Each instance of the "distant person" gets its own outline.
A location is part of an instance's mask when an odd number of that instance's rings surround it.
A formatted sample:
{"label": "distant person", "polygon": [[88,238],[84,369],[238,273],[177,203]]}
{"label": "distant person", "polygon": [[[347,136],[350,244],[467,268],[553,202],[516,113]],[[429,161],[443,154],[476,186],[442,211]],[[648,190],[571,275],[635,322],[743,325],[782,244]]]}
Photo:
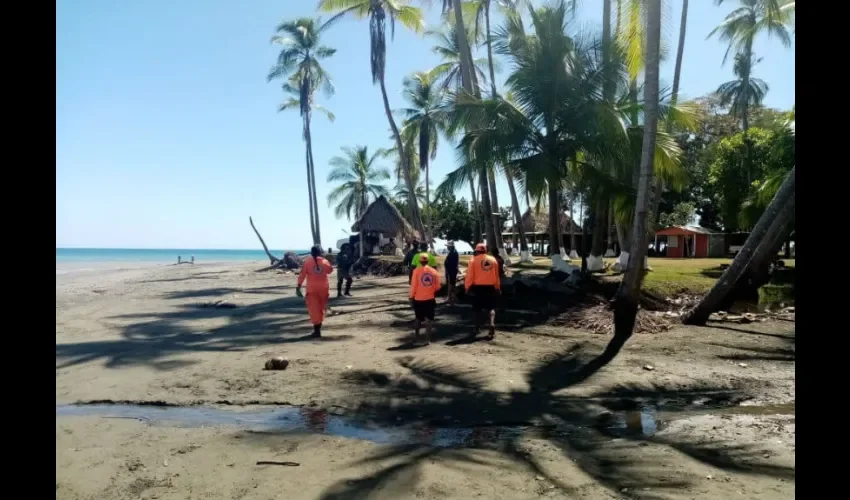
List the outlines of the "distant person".
{"label": "distant person", "polygon": [[178,264],[181,264],[181,257],[182,256],[178,255]]}
{"label": "distant person", "polygon": [[476,336],[479,332],[481,320],[480,316],[483,311],[489,312],[489,332],[488,339],[493,340],[495,333],[495,315],[496,303],[501,292],[498,261],[493,256],[487,255],[486,246],[480,243],[475,246],[474,255],[468,266],[465,278],[465,289],[473,296],[473,302],[475,326],[474,331]]}
{"label": "distant person", "polygon": [[448,252],[444,264],[446,276],[448,303],[451,304],[455,304],[456,300],[455,288],[458,274],[459,272],[459,255],[456,249],[453,241],[447,241],[447,248]]}
{"label": "distant person", "polygon": [[413,259],[418,252],[418,244],[417,240],[413,240],[410,248],[405,255],[404,260],[404,265],[408,267],[409,275],[409,284],[411,283],[413,271],[415,266],[412,264]]}
{"label": "distant person", "polygon": [[491,250],[491,254],[496,260],[498,264],[498,273],[500,278],[506,277],[506,274],[504,260],[503,258],[496,249]]}
{"label": "distant person", "polygon": [[432,341],[432,325],[435,318],[436,294],[440,287],[439,276],[437,272],[429,263],[429,256],[421,252],[418,257],[420,266],[414,270],[410,286],[409,297],[415,314],[414,329],[414,337],[418,342],[422,321],[426,323],[426,345]]}
{"label": "distant person", "polygon": [[422,255],[426,255],[428,257],[427,264],[433,268],[437,267],[436,266],[436,257],[429,251],[427,243],[421,243],[420,245],[419,252],[412,260],[411,264],[416,268],[420,267],[422,265],[419,257]]}
{"label": "distant person", "polygon": [[354,259],[351,245],[347,243],[342,245],[342,246],[336,260],[338,270],[337,271],[337,288],[338,292],[337,297],[343,297],[343,288],[342,290],[343,281],[345,281],[345,287],[344,296],[351,296],[350,291],[352,283],[352,278],[350,272]]}
{"label": "distant person", "polygon": [[314,327],[313,337],[321,337],[321,329],[325,313],[329,300],[329,288],[328,275],[333,272],[332,266],[322,255],[322,248],[317,245],[311,248],[310,256],[305,258],[297,281],[296,296],[304,297],[301,291],[301,287],[306,278],[307,286],[306,303],[310,319]]}
{"label": "distant person", "polygon": [[191,255],[191,264],[194,264],[195,263],[195,259],[194,255]]}

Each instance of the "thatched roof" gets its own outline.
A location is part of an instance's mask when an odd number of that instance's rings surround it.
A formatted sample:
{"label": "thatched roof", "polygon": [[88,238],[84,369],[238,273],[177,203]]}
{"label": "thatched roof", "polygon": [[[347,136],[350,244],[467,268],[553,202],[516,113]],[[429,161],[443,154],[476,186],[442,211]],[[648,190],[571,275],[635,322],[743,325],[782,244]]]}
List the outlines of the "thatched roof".
{"label": "thatched roof", "polygon": [[[549,226],[548,208],[544,207],[538,212],[534,212],[530,209],[526,210],[522,217],[521,222],[523,230],[528,233],[534,232],[539,233],[548,233]],[[572,224],[574,233],[578,234],[582,231],[581,226],[571,220],[569,216],[562,212],[560,215],[560,226],[562,234],[569,234],[570,223]]]}
{"label": "thatched roof", "polygon": [[382,195],[369,205],[359,219],[352,225],[351,230],[355,232],[367,231],[372,232],[378,232],[388,235],[400,235],[406,239],[421,239],[418,233],[404,218],[394,205]]}

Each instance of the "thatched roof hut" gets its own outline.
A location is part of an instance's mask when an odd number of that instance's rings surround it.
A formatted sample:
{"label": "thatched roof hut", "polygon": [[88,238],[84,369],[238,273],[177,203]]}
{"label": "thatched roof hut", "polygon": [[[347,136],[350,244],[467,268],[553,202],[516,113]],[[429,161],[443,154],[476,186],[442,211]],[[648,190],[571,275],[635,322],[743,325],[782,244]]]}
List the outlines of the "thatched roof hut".
{"label": "thatched roof hut", "polygon": [[[549,216],[547,207],[542,207],[539,212],[533,212],[530,208],[526,210],[522,217],[521,222],[524,232],[529,233],[548,233],[549,229]],[[560,226],[562,235],[569,234],[571,224],[575,233],[580,234],[582,230],[580,225],[576,223],[566,214],[562,212],[560,215]],[[517,231],[512,229],[513,233]]]}
{"label": "thatched roof hut", "polygon": [[354,232],[368,232],[381,233],[388,236],[400,236],[408,240],[416,239],[421,240],[421,236],[404,218],[394,205],[382,195],[369,205],[359,219],[352,225],[351,230]]}

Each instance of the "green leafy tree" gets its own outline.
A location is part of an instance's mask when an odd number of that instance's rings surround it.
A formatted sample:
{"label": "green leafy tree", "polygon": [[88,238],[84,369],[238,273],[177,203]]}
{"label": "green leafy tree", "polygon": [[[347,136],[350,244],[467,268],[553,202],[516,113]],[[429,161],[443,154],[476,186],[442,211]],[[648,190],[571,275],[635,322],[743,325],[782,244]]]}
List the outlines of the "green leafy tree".
{"label": "green leafy tree", "polygon": [[436,197],[433,205],[434,235],[449,240],[464,241],[472,246],[478,239],[475,233],[476,225],[476,218],[468,202],[462,198],[458,200],[451,192]]}
{"label": "green leafy tree", "polygon": [[660,227],[683,226],[690,225],[696,213],[696,207],[694,203],[690,202],[681,202],[673,207],[672,213],[662,213],[660,217]]}
{"label": "green leafy tree", "polygon": [[333,168],[327,178],[327,183],[342,183],[329,193],[328,198],[329,206],[335,205],[335,214],[338,219],[345,216],[350,220],[359,219],[371,201],[382,195],[389,196],[386,188],[378,182],[390,179],[389,170],[375,164],[378,159],[386,156],[385,150],[379,150],[370,155],[366,146],[357,146],[356,148],[342,147],[344,155],[331,158],[330,164]]}

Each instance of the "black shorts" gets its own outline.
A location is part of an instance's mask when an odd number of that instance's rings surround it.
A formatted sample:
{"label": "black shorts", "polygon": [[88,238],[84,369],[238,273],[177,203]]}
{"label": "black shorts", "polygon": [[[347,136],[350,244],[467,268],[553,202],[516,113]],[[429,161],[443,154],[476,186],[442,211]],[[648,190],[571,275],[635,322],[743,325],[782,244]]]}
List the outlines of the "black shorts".
{"label": "black shorts", "polygon": [[420,321],[427,319],[430,320],[434,320],[435,316],[435,310],[436,302],[435,298],[430,300],[422,301],[413,301],[413,307],[416,319]]}
{"label": "black shorts", "polygon": [[497,308],[499,294],[497,292],[495,286],[489,285],[472,285],[469,291],[472,297],[473,305],[475,309],[483,309],[489,311]]}
{"label": "black shorts", "polygon": [[447,284],[454,286],[456,285],[457,279],[458,269],[457,271],[456,269],[452,271],[448,270],[446,272],[446,278]]}

